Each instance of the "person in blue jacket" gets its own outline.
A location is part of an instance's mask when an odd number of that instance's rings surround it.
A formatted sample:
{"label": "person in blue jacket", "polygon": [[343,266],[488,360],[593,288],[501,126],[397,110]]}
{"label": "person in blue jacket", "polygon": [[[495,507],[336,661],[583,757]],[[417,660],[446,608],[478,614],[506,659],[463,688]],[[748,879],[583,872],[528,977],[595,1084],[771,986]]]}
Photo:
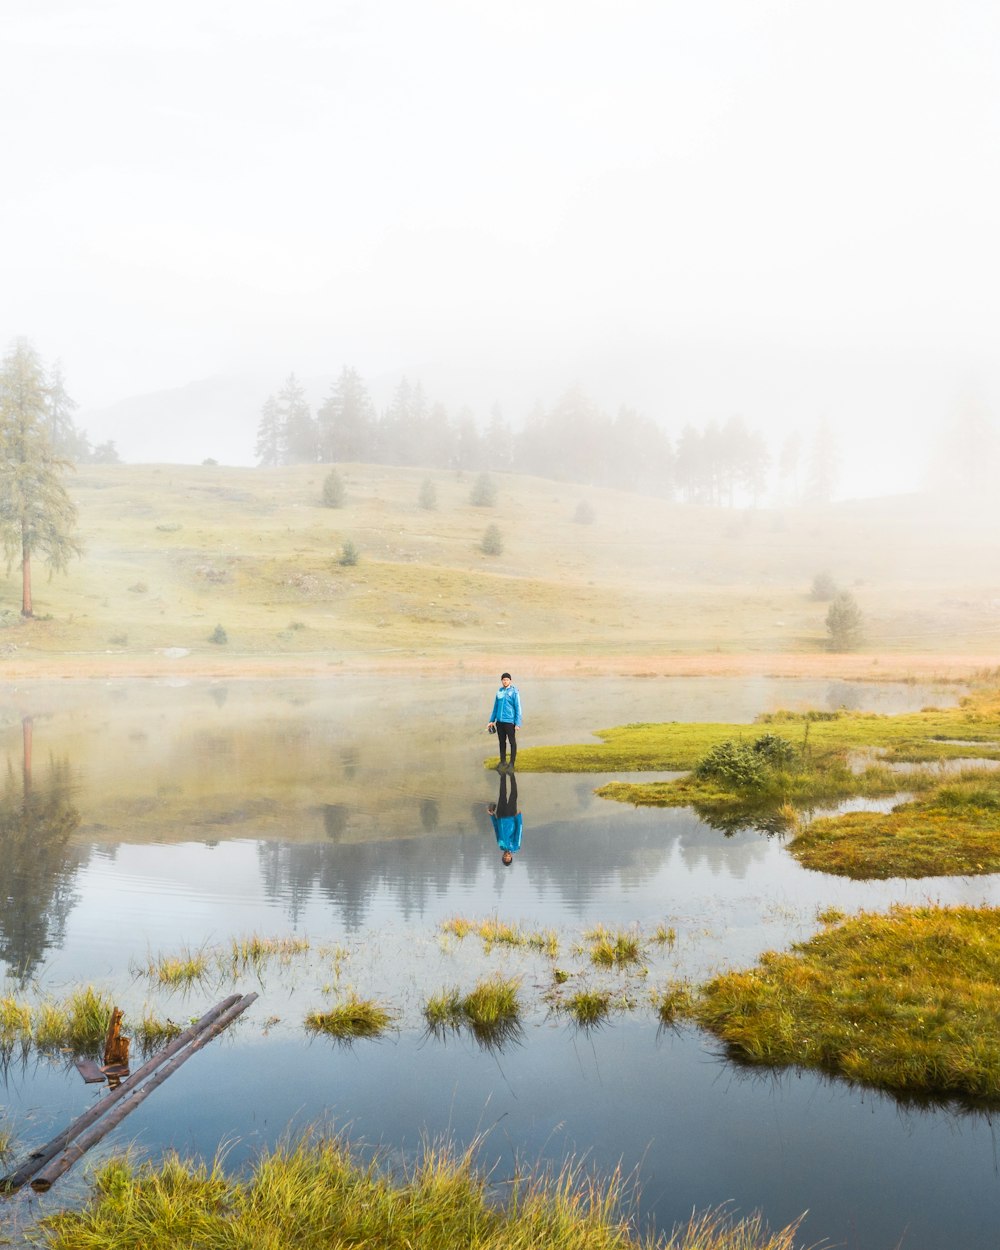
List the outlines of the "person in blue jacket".
{"label": "person in blue jacket", "polygon": [[510,866],[513,860],[513,855],[521,849],[523,826],[522,814],[518,811],[517,782],[516,777],[510,776],[510,793],[507,792],[508,776],[504,773],[501,777],[498,802],[489,804],[487,809],[490,815],[497,843],[501,851],[502,862],[506,866]]}
{"label": "person in blue jacket", "polygon": [[506,767],[508,743],[510,750],[510,767],[513,771],[517,752],[516,737],[516,729],[522,725],[521,705],[518,689],[513,685],[510,673],[504,671],[494,702],[488,729],[497,733],[500,758],[499,767],[502,771]]}

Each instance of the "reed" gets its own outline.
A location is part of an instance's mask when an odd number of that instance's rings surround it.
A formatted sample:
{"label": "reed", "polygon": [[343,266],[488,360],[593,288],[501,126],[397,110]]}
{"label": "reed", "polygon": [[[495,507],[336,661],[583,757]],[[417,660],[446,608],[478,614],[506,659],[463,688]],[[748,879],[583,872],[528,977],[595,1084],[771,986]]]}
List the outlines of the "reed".
{"label": "reed", "polygon": [[195,951],[187,950],[178,955],[156,955],[149,958],[146,965],[139,972],[162,985],[174,988],[186,987],[202,982],[208,978],[210,962],[208,953],[204,949]]}
{"label": "reed", "polygon": [[589,955],[592,963],[600,967],[623,967],[641,963],[643,959],[642,941],[636,932],[618,931],[612,932],[600,925],[584,934],[585,940],[589,942]]}

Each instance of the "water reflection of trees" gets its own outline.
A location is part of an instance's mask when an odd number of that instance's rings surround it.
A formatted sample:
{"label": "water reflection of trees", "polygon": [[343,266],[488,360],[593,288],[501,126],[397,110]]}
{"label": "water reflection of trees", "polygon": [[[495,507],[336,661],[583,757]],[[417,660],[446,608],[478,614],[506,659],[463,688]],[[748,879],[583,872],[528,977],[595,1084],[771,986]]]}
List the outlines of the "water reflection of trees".
{"label": "water reflection of trees", "polygon": [[[508,871],[499,866],[494,838],[481,805],[477,805],[473,816],[476,832],[438,833],[425,810],[415,814],[413,837],[351,843],[340,840],[348,818],[343,809],[331,807],[323,813],[328,841],[316,843],[260,842],[258,855],[266,893],[297,922],[317,895],[331,904],[348,930],[363,928],[377,899],[390,901],[401,920],[419,920],[434,901],[454,892],[469,892],[487,873],[503,886]],[[757,833],[744,833],[724,841],[688,810],[617,810],[610,806],[602,819],[551,821],[529,827],[520,859],[529,875],[531,888],[543,897],[550,894],[565,910],[584,915],[595,899],[615,888],[631,888],[657,877],[675,856],[685,868],[740,879],[767,851],[767,844]]]}
{"label": "water reflection of trees", "polygon": [[68,760],[50,760],[45,778],[35,777],[32,766],[32,727],[29,719],[23,725],[23,756],[20,769],[9,760],[0,791],[0,957],[22,978],[32,975],[49,948],[63,942],[67,917],[75,900],[73,881],[80,862],[68,844],[81,819],[73,800],[73,784]]}

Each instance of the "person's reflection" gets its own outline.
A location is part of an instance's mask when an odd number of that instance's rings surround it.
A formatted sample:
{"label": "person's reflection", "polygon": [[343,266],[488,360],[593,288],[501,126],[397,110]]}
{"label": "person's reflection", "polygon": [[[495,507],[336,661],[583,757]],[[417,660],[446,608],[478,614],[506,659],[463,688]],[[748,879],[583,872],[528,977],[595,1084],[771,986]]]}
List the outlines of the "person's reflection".
{"label": "person's reflection", "polygon": [[517,780],[514,774],[501,773],[500,788],[497,803],[488,805],[488,811],[492,822],[497,843],[501,851],[503,865],[510,866],[513,860],[513,855],[521,849],[523,826],[522,814],[518,809],[518,799]]}

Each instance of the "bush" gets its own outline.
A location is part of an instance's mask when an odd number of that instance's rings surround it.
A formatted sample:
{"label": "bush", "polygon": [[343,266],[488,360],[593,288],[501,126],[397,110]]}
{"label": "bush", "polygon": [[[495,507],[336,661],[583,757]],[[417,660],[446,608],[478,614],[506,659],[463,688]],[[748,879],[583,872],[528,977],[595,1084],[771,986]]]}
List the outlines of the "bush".
{"label": "bush", "polygon": [[489,474],[483,472],[477,477],[470,494],[470,503],[475,506],[482,507],[494,507],[497,497],[497,488]]}
{"label": "bush", "polygon": [[339,508],[343,506],[345,497],[345,487],[342,477],[335,469],[331,469],[324,480],[322,491],[322,505],[331,508]]}
{"label": "bush", "polygon": [[209,637],[210,642],[217,645],[225,645],[228,641],[228,636],[226,631],[222,625],[218,624]]}
{"label": "bush", "polygon": [[837,585],[828,571],[822,571],[814,577],[810,591],[810,599],[814,601],[831,601],[837,593]]}
{"label": "bush", "polygon": [[581,524],[592,524],[595,519],[595,513],[593,508],[587,500],[581,500],[577,505],[573,518],[574,523]]}
{"label": "bush", "polygon": [[484,554],[496,556],[502,554],[504,547],[501,533],[497,525],[491,524],[485,531],[480,544],[480,549]]}
{"label": "bush", "polygon": [[727,788],[742,790],[764,788],[775,774],[790,767],[797,759],[797,751],[791,743],[778,735],[769,733],[759,736],[752,744],[740,739],[729,739],[713,747],[697,765],[693,773],[700,779],[714,779]]}
{"label": "bush", "polygon": [[852,650],[861,642],[863,631],[863,616],[855,598],[849,591],[839,591],[832,601],[826,617],[826,627],[829,637],[830,650],[839,652]]}
{"label": "bush", "polygon": [[437,494],[434,482],[429,478],[425,478],[421,485],[418,497],[418,502],[420,507],[425,510],[435,510],[437,506]]}
{"label": "bush", "polygon": [[338,562],[341,566],[353,566],[357,564],[361,553],[352,541],[348,540],[342,546]]}

